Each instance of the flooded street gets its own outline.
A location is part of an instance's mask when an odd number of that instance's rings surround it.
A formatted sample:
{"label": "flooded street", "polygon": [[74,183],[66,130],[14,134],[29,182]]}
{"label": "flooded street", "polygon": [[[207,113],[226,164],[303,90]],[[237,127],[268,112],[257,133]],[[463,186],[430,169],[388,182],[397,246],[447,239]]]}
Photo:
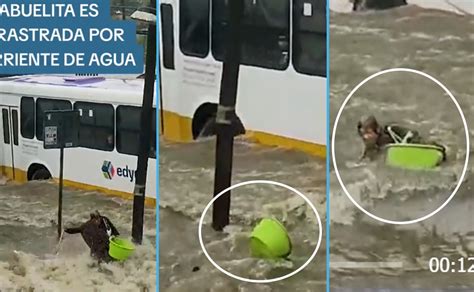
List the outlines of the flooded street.
{"label": "flooded street", "polygon": [[[460,178],[466,155],[466,141],[463,123],[453,103],[440,87],[423,77],[408,73],[391,73],[369,81],[354,94],[340,117],[335,143],[338,168],[345,186],[357,202],[373,214],[391,220],[411,220],[427,215],[439,207],[449,196]],[[462,186],[452,201],[436,215],[420,223],[408,225],[389,225],[378,222],[359,211],[342,191],[333,169],[331,173],[331,287],[429,288],[433,289],[458,288],[474,288],[471,273],[432,273],[427,269],[430,257],[448,257],[453,261],[473,255],[474,230],[473,165],[470,161]],[[331,83],[330,102],[331,129],[342,103],[354,87],[371,75],[385,69],[403,67],[423,71],[437,79],[447,87],[458,101],[470,128],[469,136],[472,142],[474,121],[474,17],[422,9],[409,6],[393,10],[352,14],[331,14]],[[362,151],[362,143],[357,134],[357,122],[363,116],[374,114],[382,124],[396,122],[418,130],[421,134],[437,141],[447,147],[448,161],[433,171],[403,171],[386,167],[381,159],[371,162],[356,163]],[[375,263],[396,264],[397,268],[381,268],[368,263]],[[354,267],[347,267],[346,262],[360,263]]]}
{"label": "flooded street", "polygon": [[[74,142],[63,144],[103,151],[74,156],[79,161],[70,163],[79,178],[76,184],[121,187],[134,183],[137,191],[141,190],[141,171],[129,162],[139,152],[156,167],[155,146],[147,143],[157,132],[147,128],[147,114],[160,109],[162,132],[179,141],[215,130],[218,125],[230,122],[228,113],[242,110],[242,122],[265,140],[291,144],[300,136],[323,141],[326,114],[330,114],[331,131],[346,98],[357,85],[373,74],[390,68],[409,68],[427,73],[447,87],[460,105],[467,129],[455,104],[441,87],[420,75],[397,72],[377,77],[360,88],[346,105],[339,120],[334,142],[338,175],[332,166],[327,177],[326,160],[300,151],[254,144],[244,137],[236,137],[234,144],[232,184],[256,180],[275,181],[296,189],[311,201],[321,220],[320,227],[311,206],[295,193],[276,185],[254,184],[232,189],[230,223],[221,233],[212,229],[212,206],[204,217],[202,232],[206,250],[219,267],[239,277],[260,281],[282,277],[299,269],[318,248],[317,256],[298,274],[278,282],[257,284],[234,279],[216,268],[204,254],[198,235],[200,219],[214,192],[216,138],[202,138],[190,143],[174,143],[162,139],[159,144],[158,229],[156,208],[146,207],[143,245],[138,245],[129,260],[98,263],[80,234],[65,234],[58,242],[57,229],[58,186],[54,182],[34,181],[23,184],[0,181],[0,292],[94,292],[98,291],[137,292],[327,292],[327,268],[331,279],[330,291],[474,291],[474,16],[420,8],[410,5],[395,9],[344,14],[331,12],[329,28],[324,29],[323,1],[274,1],[246,1],[242,27],[232,30],[233,14],[214,2],[160,1],[160,20],[155,8],[139,7],[129,24],[148,35],[146,74],[135,80],[116,80],[109,84],[70,83],[87,77],[102,83],[102,74],[84,74],[75,78],[49,77],[15,83],[8,78],[8,88],[0,92],[2,103],[2,173],[24,171],[23,176],[33,179],[55,176],[57,161],[41,155],[39,138],[46,146],[62,142],[64,133],[74,133],[64,121],[52,127],[52,109],[75,108],[78,120],[73,123],[80,128]],[[364,146],[357,132],[358,120],[373,114],[382,125],[396,123],[417,130],[421,135],[446,147],[447,159],[438,167],[428,170],[406,170],[388,167],[383,157],[359,161]],[[130,239],[132,224],[132,202],[96,192],[65,188],[63,198],[63,227],[78,227],[96,210],[111,220],[123,238]],[[291,241],[291,254],[285,259],[258,259],[251,256],[250,236],[254,227],[264,218],[275,218],[285,226]],[[221,65],[216,52],[224,52],[228,34],[240,29],[246,34],[234,47],[242,43],[242,56],[251,60],[240,73],[239,102],[236,107],[223,101],[227,95],[226,89],[233,87],[232,80],[219,83],[221,68],[232,68],[232,62]],[[312,101],[322,101],[325,74],[311,75],[302,72],[321,62],[324,38],[330,31],[330,113]],[[447,206],[431,217],[418,223],[392,225],[375,220],[357,208],[346,195],[338,180],[339,175],[355,201],[373,215],[397,222],[416,220],[433,212],[447,200],[461,182],[457,193]],[[153,38],[157,28],[160,36],[156,90],[162,90],[153,106],[145,101],[152,100],[154,51]],[[446,272],[430,272],[432,258],[449,258]],[[87,161],[101,177],[81,178]],[[329,179],[330,214],[327,214],[327,183]],[[296,129],[307,114],[315,118]],[[330,223],[330,243],[326,242],[326,225]],[[330,248],[330,267],[326,266],[326,248]],[[278,240],[272,229],[265,234],[272,240]],[[339,0],[347,8],[356,0]],[[134,83],[147,82],[142,98],[142,88]],[[129,158],[112,157],[115,150]],[[280,138],[281,133],[293,137],[292,141]],[[312,92],[314,83],[314,100],[305,97]],[[52,86],[42,93],[40,89],[46,84]],[[123,13],[113,8],[116,19]],[[464,258],[464,273],[458,262]],[[233,52],[222,55],[232,60]],[[236,96],[232,88],[228,97]]]}
{"label": "flooded street", "polygon": [[[91,258],[89,249],[79,234],[64,234],[62,243],[58,246],[56,225],[58,188],[55,184],[41,182],[32,182],[25,184],[10,183],[0,187],[0,291],[155,291],[156,287],[155,212],[154,208],[146,208],[143,245],[138,247],[130,259],[122,263],[114,262],[100,265]],[[65,188],[63,202],[63,223],[65,227],[76,226],[89,219],[89,213],[97,210],[111,220],[122,236],[128,238],[131,230],[132,206],[131,202],[101,194]]]}
{"label": "flooded street", "polygon": [[[314,261],[302,271],[289,279],[269,284],[256,284],[246,283],[232,279],[215,268],[203,254],[198,239],[198,222],[205,207],[212,198],[214,174],[214,154],[215,140],[211,139],[189,144],[171,144],[164,142],[160,143],[160,291],[290,291],[321,291],[325,289],[325,254],[324,231],[321,245]],[[301,198],[282,188],[265,185],[250,185],[232,190],[231,215],[231,225],[222,232],[214,232],[210,226],[211,208],[206,216],[203,229],[203,235],[206,248],[213,259],[221,266],[235,275],[252,279],[267,279],[285,275],[301,266],[314,250],[319,232],[314,214]],[[233,178],[232,184],[252,180],[274,180],[295,188],[308,197],[318,210],[324,229],[325,219],[325,160],[299,152],[258,146],[239,139],[235,141]],[[252,228],[262,217],[277,217],[287,228],[293,244],[293,251],[288,261],[269,261],[250,258],[248,238]]]}

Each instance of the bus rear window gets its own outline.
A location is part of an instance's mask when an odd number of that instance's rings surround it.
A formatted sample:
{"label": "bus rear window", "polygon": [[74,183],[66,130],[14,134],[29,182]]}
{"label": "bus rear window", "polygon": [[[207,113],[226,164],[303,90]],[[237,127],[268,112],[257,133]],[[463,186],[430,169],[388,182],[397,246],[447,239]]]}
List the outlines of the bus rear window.
{"label": "bus rear window", "polygon": [[209,0],[181,0],[179,7],[180,17],[179,21],[180,35],[179,40],[181,51],[186,55],[205,58],[208,54],[209,50]]}
{"label": "bus rear window", "polygon": [[72,105],[69,101],[61,100],[48,99],[38,98],[36,104],[36,138],[41,141],[43,141],[43,132],[45,111],[62,110],[68,110],[72,109]]}
{"label": "bus rear window", "polygon": [[6,144],[10,144],[10,131],[9,118],[9,114],[7,109],[2,109],[3,130],[4,142]]}
{"label": "bus rear window", "polygon": [[[140,134],[141,112],[141,107],[125,106],[119,106],[116,111],[117,115],[117,140],[116,144],[118,153],[133,155],[138,155]],[[150,149],[149,157],[156,158],[156,109],[153,109],[152,118],[151,146]]]}
{"label": "bus rear window", "polygon": [[80,118],[79,141],[79,146],[87,148],[108,151],[112,151],[114,148],[114,109],[112,105],[108,104],[103,104],[84,102],[76,102],[74,105],[74,109],[79,110]]}
{"label": "bus rear window", "polygon": [[300,73],[326,77],[326,0],[294,0],[293,15],[294,30],[293,35],[293,53],[292,60],[295,70]]}
{"label": "bus rear window", "polygon": [[[241,59],[241,64],[273,69],[284,70],[289,66],[290,12],[290,0],[244,0],[244,13],[241,25],[241,40],[242,44]],[[213,0],[212,5],[212,51],[215,58],[220,61],[223,61],[225,51],[227,42],[229,17],[227,11],[227,1],[217,0]]]}
{"label": "bus rear window", "polygon": [[35,129],[35,105],[33,97],[22,97],[20,105],[20,112],[21,116],[20,129],[22,137],[30,139],[34,139]]}
{"label": "bus rear window", "polygon": [[13,141],[14,145],[19,145],[18,128],[18,112],[16,109],[12,109],[11,111],[12,125],[13,137]]}
{"label": "bus rear window", "polygon": [[170,4],[161,4],[160,7],[162,29],[161,33],[162,37],[163,59],[163,66],[168,69],[175,69],[174,60],[174,41],[175,43],[174,36],[173,7]]}

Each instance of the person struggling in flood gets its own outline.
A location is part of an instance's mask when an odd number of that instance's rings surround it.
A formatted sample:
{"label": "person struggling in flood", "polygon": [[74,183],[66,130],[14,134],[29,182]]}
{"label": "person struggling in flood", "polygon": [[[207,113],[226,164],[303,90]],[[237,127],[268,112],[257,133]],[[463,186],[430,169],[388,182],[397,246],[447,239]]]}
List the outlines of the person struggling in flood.
{"label": "person struggling in flood", "polygon": [[357,123],[357,131],[364,144],[364,148],[359,160],[360,161],[366,158],[374,159],[387,144],[399,143],[422,144],[427,144],[437,146],[442,150],[444,162],[446,159],[446,150],[444,146],[430,140],[426,140],[421,137],[417,131],[394,124],[389,124],[381,126],[373,115],[370,116],[362,119]]}
{"label": "person struggling in flood", "polygon": [[89,247],[93,257],[100,261],[109,262],[114,259],[109,255],[109,240],[111,236],[118,236],[119,232],[112,223],[107,217],[103,216],[97,211],[90,214],[90,219],[78,227],[74,227],[66,228],[65,232],[69,234],[81,234],[84,240]]}

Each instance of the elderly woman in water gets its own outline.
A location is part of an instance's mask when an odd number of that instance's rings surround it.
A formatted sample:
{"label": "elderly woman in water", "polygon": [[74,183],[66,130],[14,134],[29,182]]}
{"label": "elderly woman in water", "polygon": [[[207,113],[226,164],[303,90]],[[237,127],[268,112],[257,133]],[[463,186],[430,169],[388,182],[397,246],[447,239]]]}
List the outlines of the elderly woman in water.
{"label": "elderly woman in water", "polygon": [[430,144],[441,148],[443,155],[443,161],[446,161],[446,150],[444,146],[430,140],[426,140],[421,137],[417,131],[394,124],[390,124],[381,126],[373,115],[370,116],[362,119],[357,123],[357,131],[364,144],[364,148],[359,160],[362,160],[367,157],[373,159],[382,149],[382,148],[388,144],[397,143]]}
{"label": "elderly woman in water", "polygon": [[94,211],[96,212],[90,214],[90,219],[78,227],[65,228],[65,232],[69,234],[76,234],[80,233],[86,243],[89,247],[91,251],[92,256],[100,261],[108,262],[114,260],[109,254],[109,238],[112,236],[117,236],[120,234],[112,223],[107,217],[100,215],[98,211]]}

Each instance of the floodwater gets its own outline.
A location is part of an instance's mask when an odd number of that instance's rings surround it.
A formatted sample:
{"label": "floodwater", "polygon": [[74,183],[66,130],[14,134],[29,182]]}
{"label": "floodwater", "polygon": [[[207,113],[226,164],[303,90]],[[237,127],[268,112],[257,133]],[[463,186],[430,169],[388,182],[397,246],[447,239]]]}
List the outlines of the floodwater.
{"label": "floodwater", "polygon": [[[338,123],[335,145],[337,166],[344,184],[356,202],[376,216],[395,221],[413,220],[429,214],[445,202],[460,179],[466,156],[466,142],[465,131],[460,115],[452,102],[442,89],[430,81],[412,73],[392,73],[376,77],[360,88],[346,105]],[[427,267],[430,257],[448,257],[453,261],[474,255],[474,236],[473,163],[469,162],[463,183],[453,200],[436,215],[419,223],[395,226],[381,223],[360,212],[344,193],[332,168],[330,189],[331,223],[331,286],[341,288],[406,288],[412,290],[426,288],[434,289],[465,288],[472,291],[474,285],[472,274],[459,272],[431,273]],[[352,14],[331,13],[331,71],[330,114],[332,127],[342,104],[354,87],[371,75],[385,69],[401,67],[423,71],[437,79],[449,89],[459,103],[466,119],[470,140],[474,135],[474,17],[412,7],[401,7],[393,10]],[[434,171],[403,171],[385,166],[383,157],[371,162],[356,163],[363,149],[355,128],[359,118],[373,113],[381,123],[396,122],[418,130],[424,136],[445,145],[448,150],[448,161]],[[383,268],[373,263],[386,264]]]}
{"label": "floodwater", "polygon": [[[306,261],[314,250],[320,231],[322,231],[322,243],[314,260],[302,271],[289,279],[269,284],[251,284],[232,279],[214,267],[203,254],[198,239],[198,222],[204,209],[211,199],[213,192],[215,139],[208,139],[189,144],[178,144],[160,142],[160,291],[295,291],[325,291],[325,232],[318,228],[314,213],[301,198],[283,188],[266,185],[250,185],[232,190],[231,213],[231,224],[222,232],[216,232],[210,227],[211,209],[206,215],[203,230],[204,243],[211,257],[226,270],[238,276],[253,279],[268,279],[282,276],[297,269]],[[299,152],[255,145],[238,138],[235,143],[232,184],[252,180],[274,180],[291,186],[302,192],[315,206],[321,218],[323,229],[325,224],[325,160]],[[275,217],[286,226],[293,244],[293,251],[288,261],[271,261],[254,259],[250,256],[248,238],[252,228],[262,217]]]}
{"label": "floodwater", "polygon": [[[79,234],[64,234],[62,242],[58,246],[57,235],[57,204],[58,186],[47,182],[32,182],[24,184],[9,183],[0,187],[0,291],[155,291],[156,287],[155,208],[146,208],[143,245],[137,247],[136,251],[127,261],[120,263],[99,264],[90,257],[89,249]],[[63,196],[63,226],[80,224],[89,218],[89,213],[97,210],[103,215],[109,217],[123,237],[129,237],[131,230],[132,206],[131,202],[92,192],[87,192],[65,188]]]}

